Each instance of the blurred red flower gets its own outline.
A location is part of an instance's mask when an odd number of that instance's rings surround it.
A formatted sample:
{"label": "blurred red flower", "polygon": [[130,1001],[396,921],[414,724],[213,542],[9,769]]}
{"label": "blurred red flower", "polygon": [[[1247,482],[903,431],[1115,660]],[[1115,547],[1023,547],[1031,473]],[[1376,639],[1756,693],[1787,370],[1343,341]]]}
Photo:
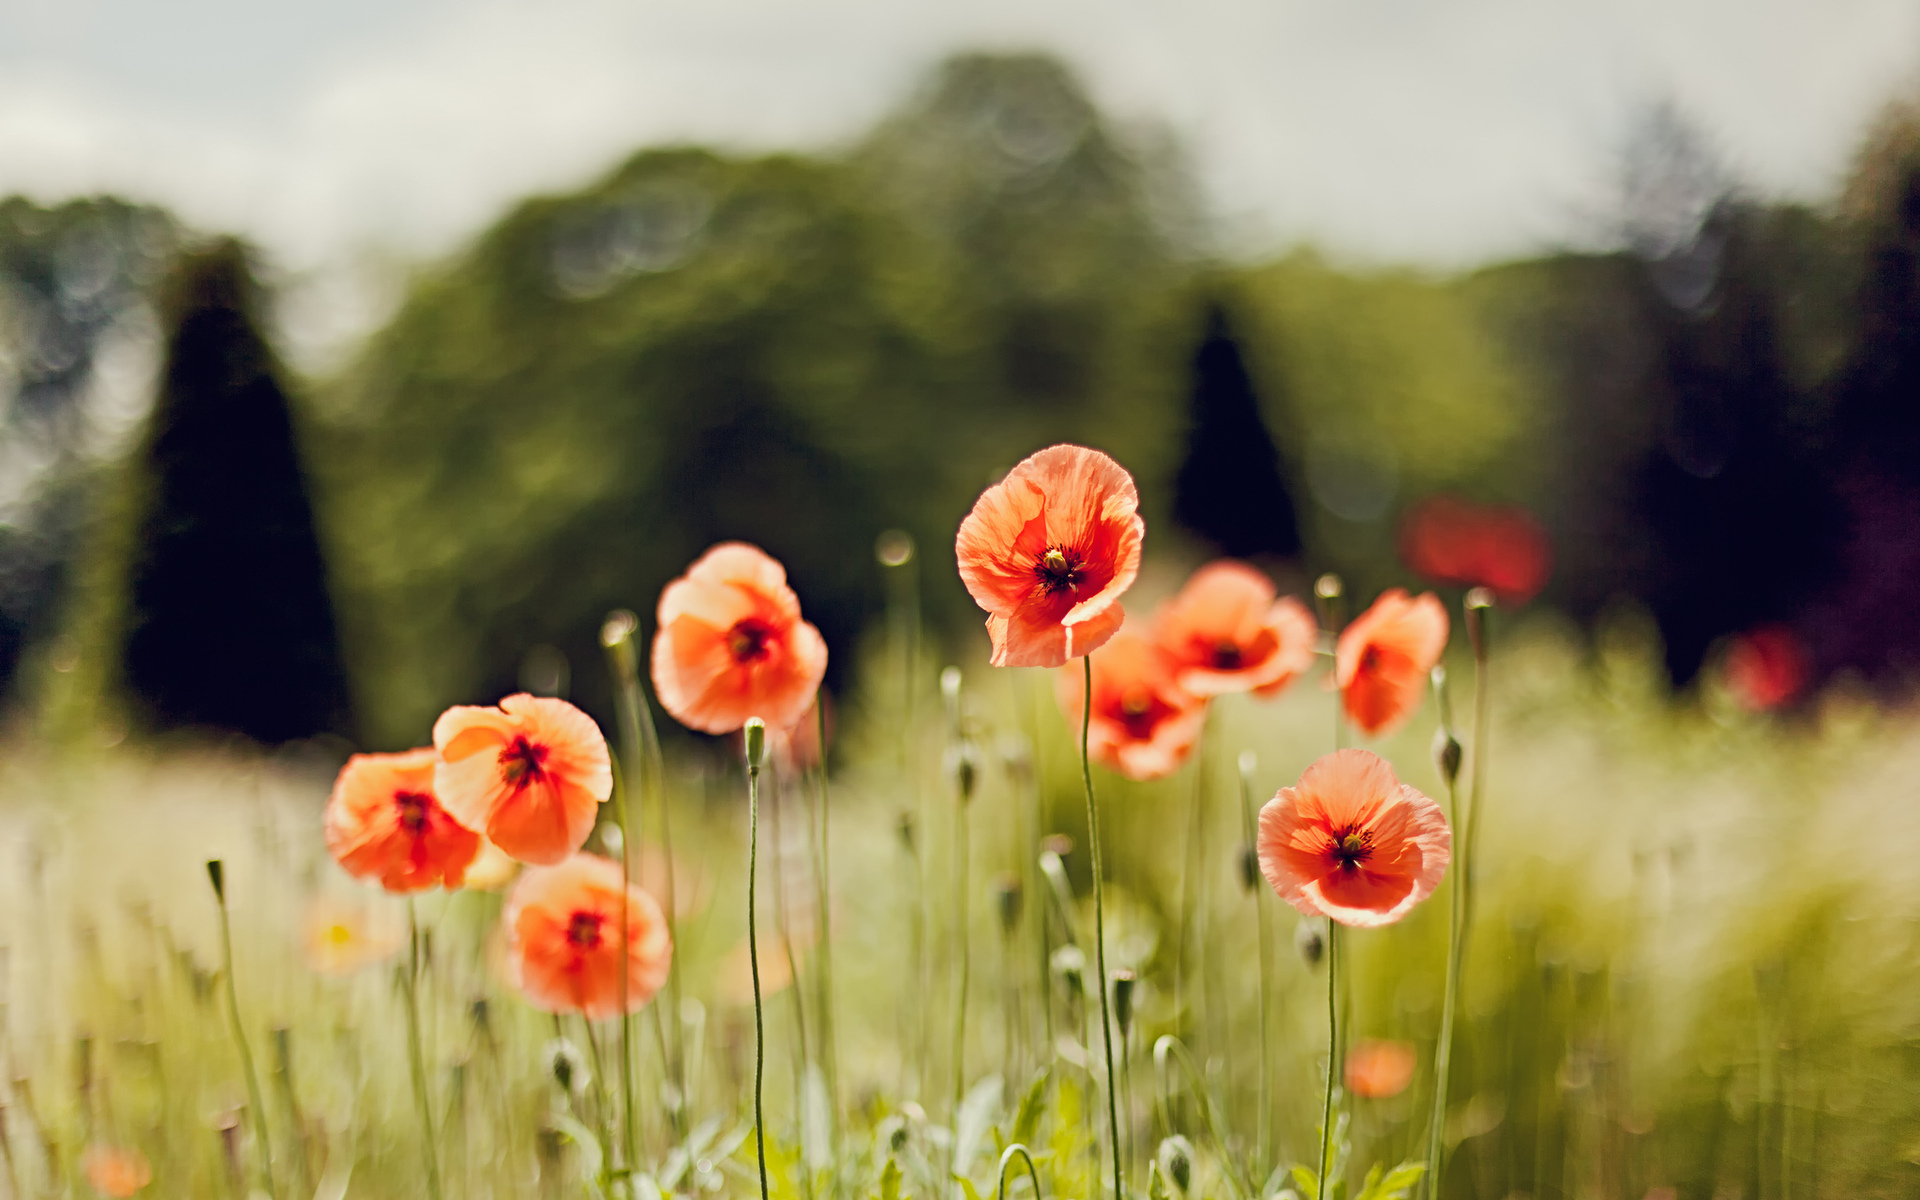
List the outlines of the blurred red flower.
{"label": "blurred red flower", "polygon": [[1312,614],[1293,597],[1277,598],[1273,584],[1263,573],[1244,563],[1223,559],[1201,566],[1155,619],[1155,639],[1171,659],[1177,684],[1192,694],[1205,696],[1250,691],[1265,698],[1276,695],[1313,664],[1318,627]]}
{"label": "blurred red flower", "polygon": [[482,848],[480,836],[457,822],[436,799],[433,785],[438,756],[431,747],[397,754],[356,754],[340,770],[324,814],[325,839],[330,852],[347,872],[359,878],[374,879],[391,892],[416,892],[440,886],[457,889]]}
{"label": "blurred red flower", "polygon": [[1356,1096],[1377,1099],[1389,1098],[1403,1092],[1411,1083],[1416,1067],[1416,1052],[1410,1043],[1392,1040],[1361,1039],[1348,1050],[1344,1075],[1347,1089]]}
{"label": "blurred red flower", "polygon": [[1441,495],[1421,500],[1404,515],[1399,530],[1400,557],[1414,573],[1434,583],[1489,587],[1503,605],[1518,606],[1533,598],[1543,588],[1551,573],[1551,548],[1544,528],[1530,512],[1517,506],[1484,506],[1456,497]]}
{"label": "blurred red flower", "polygon": [[1741,705],[1751,711],[1767,711],[1785,704],[1800,694],[1807,681],[1809,668],[1804,648],[1792,630],[1782,624],[1766,624],[1734,636],[1726,656],[1724,670],[1725,682]]}
{"label": "blurred red flower", "polygon": [[86,1148],[81,1157],[81,1168],[90,1186],[101,1195],[119,1200],[132,1196],[151,1182],[153,1172],[145,1155],[137,1149],[96,1144]]}
{"label": "blurred red flower", "polygon": [[983,492],[961,525],[955,542],[959,573],[972,598],[989,614],[987,626],[993,646],[992,665],[1057,667],[1102,645],[1119,630],[1125,615],[1118,599],[1138,574],[1144,531],[1134,479],[1114,459],[1096,450],[1065,444],[1045,448],[1016,465],[1002,481]]}
{"label": "blurred red flower", "polygon": [[1398,728],[1418,708],[1429,682],[1429,673],[1443,654],[1451,628],[1446,610],[1431,592],[1412,598],[1404,589],[1392,588],[1382,593],[1368,610],[1351,622],[1339,635],[1336,648],[1335,681],[1342,693],[1345,714],[1355,727],[1371,738]]}
{"label": "blurred red flower", "polygon": [[[531,869],[519,878],[502,916],[509,962],[517,986],[536,1007],[552,1013],[578,1012],[595,1021],[620,1015],[621,973],[627,974],[627,1011],[638,1011],[661,989],[670,969],[673,950],[661,908],[648,893],[629,885],[623,889],[621,868],[611,860],[588,854],[576,854],[556,866]],[[623,890],[625,894],[626,947],[620,947]]]}
{"label": "blurred red flower", "polygon": [[497,707],[457,706],[447,709],[436,722],[432,734],[440,758],[433,789],[441,804],[463,825],[484,834],[496,847],[523,863],[558,864],[583,845],[597,820],[598,806],[612,794],[611,758],[603,735],[590,716],[565,701],[522,693],[505,697]]}
{"label": "blurred red flower", "polygon": [[[1092,711],[1088,731],[1090,757],[1132,780],[1150,780],[1172,773],[1190,753],[1205,722],[1206,704],[1174,683],[1171,659],[1152,642],[1128,629],[1114,636],[1092,660]],[[1083,718],[1084,671],[1079,666],[1063,668],[1057,676],[1057,696],[1063,712],[1077,728]]]}
{"label": "blurred red flower", "polygon": [[651,650],[651,676],[663,707],[685,726],[720,735],[740,730],[751,716],[761,717],[770,729],[791,727],[809,712],[827,667],[828,649],[817,628],[803,619],[798,597],[788,584],[784,566],[757,547],[738,541],[715,545],[663,590],[657,609],[658,631]]}

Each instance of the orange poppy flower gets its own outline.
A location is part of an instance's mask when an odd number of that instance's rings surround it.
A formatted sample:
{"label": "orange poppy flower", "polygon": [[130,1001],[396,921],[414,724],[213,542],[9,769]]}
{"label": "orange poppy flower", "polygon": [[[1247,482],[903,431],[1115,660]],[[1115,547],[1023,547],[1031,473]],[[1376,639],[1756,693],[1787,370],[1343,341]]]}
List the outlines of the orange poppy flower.
{"label": "orange poppy flower", "polygon": [[1807,656],[1799,640],[1785,625],[1771,624],[1758,627],[1736,636],[1728,649],[1723,670],[1725,682],[1741,706],[1755,712],[1771,710],[1787,703],[1802,691],[1808,676]]}
{"label": "orange poppy flower", "polygon": [[1451,832],[1437,803],[1398,781],[1387,761],[1367,751],[1349,748],[1324,756],[1309,766],[1295,786],[1281,789],[1259,812],[1258,855],[1262,873],[1276,893],[1304,915],[1325,916],[1351,926],[1374,927],[1395,922],[1431,893],[1445,873],[1451,853]]}
{"label": "orange poppy flower", "polygon": [[1355,1095],[1366,1098],[1383,1099],[1398,1095],[1408,1087],[1416,1070],[1416,1054],[1413,1046],[1406,1042],[1393,1040],[1361,1039],[1349,1049],[1345,1063],[1344,1078],[1348,1090]]}
{"label": "orange poppy flower", "polygon": [[139,1149],[95,1144],[88,1147],[81,1156],[81,1168],[90,1186],[101,1195],[119,1200],[132,1196],[151,1182],[152,1172],[148,1159]]}
{"label": "orange poppy flower", "polygon": [[625,887],[626,948],[620,947],[623,880],[617,863],[597,856],[577,853],[560,864],[526,871],[515,886],[502,916],[508,958],[515,983],[534,1006],[552,1013],[578,1012],[595,1021],[620,1015],[620,972],[626,971],[628,1013],[643,1007],[663,986],[671,966],[672,948],[664,916],[652,897],[637,887]]}
{"label": "orange poppy flower", "polygon": [[657,611],[658,631],[651,650],[651,675],[662,706],[683,725],[719,735],[740,729],[750,717],[760,716],[770,728],[790,727],[809,711],[827,667],[827,646],[816,628],[802,618],[800,606],[781,564],[756,547],[730,541],[712,547],[662,592]]}
{"label": "orange poppy flower", "polygon": [[433,788],[438,755],[431,747],[397,754],[360,754],[350,757],[339,773],[324,813],[325,837],[330,853],[350,875],[376,880],[390,892],[417,892],[440,886],[458,889],[481,847],[480,836],[456,821],[436,800]]}
{"label": "orange poppy flower", "polygon": [[1156,640],[1172,659],[1176,682],[1192,695],[1207,696],[1249,691],[1264,697],[1275,695],[1313,664],[1318,626],[1307,607],[1291,597],[1278,599],[1271,581],[1258,570],[1235,560],[1220,560],[1200,567],[1156,617]]}
{"label": "orange poppy flower", "polygon": [[560,862],[584,844],[597,819],[598,805],[612,794],[611,762],[604,736],[590,717],[566,701],[520,693],[503,698],[498,707],[454,706],[436,721],[432,735],[440,758],[433,787],[442,805],[462,824],[481,833],[506,854],[527,863],[548,865]]}
{"label": "orange poppy flower", "polygon": [[[1170,660],[1153,642],[1131,631],[1121,631],[1092,660],[1093,705],[1088,737],[1090,756],[1131,780],[1150,780],[1172,773],[1191,752],[1205,723],[1206,703],[1175,684]],[[1077,729],[1083,718],[1084,671],[1077,666],[1060,670],[1057,679],[1057,696],[1062,709]]]}
{"label": "orange poppy flower", "polygon": [[1057,667],[1102,645],[1118,631],[1125,616],[1118,599],[1138,574],[1144,532],[1134,480],[1116,461],[1101,452],[1073,445],[1055,445],[1031,455],[981,495],[959,529],[956,548],[960,576],[977,604],[987,611],[993,665]]}
{"label": "orange poppy flower", "polygon": [[1390,588],[1339,634],[1336,650],[1336,681],[1342,692],[1346,718],[1367,736],[1379,736],[1396,728],[1419,707],[1433,667],[1438,662],[1449,637],[1449,620],[1446,610],[1431,592],[1412,598],[1401,588]]}

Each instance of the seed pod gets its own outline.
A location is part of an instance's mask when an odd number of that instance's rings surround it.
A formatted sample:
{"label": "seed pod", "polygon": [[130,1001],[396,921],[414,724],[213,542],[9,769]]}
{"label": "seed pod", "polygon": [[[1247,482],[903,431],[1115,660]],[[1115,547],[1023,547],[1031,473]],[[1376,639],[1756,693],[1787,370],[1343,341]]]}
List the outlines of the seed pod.
{"label": "seed pod", "polygon": [[1156,1160],[1162,1172],[1182,1194],[1189,1190],[1192,1180],[1193,1147],[1184,1136],[1174,1135],[1162,1140],[1156,1152]]}
{"label": "seed pod", "polygon": [[1010,936],[1017,929],[1021,913],[1023,896],[1021,882],[1018,876],[1012,873],[1004,873],[995,880],[994,899],[1004,932]]}
{"label": "seed pod", "polygon": [[1308,918],[1300,921],[1295,934],[1295,947],[1301,958],[1310,968],[1317,967],[1324,953],[1325,945],[1325,936],[1317,919]]}
{"label": "seed pod", "polygon": [[1445,726],[1436,729],[1432,749],[1436,766],[1444,782],[1451,788],[1456,782],[1463,758],[1463,747]]}
{"label": "seed pod", "polygon": [[744,727],[745,757],[749,770],[757,773],[764,763],[766,736],[765,722],[760,717],[750,717]]}
{"label": "seed pod", "polygon": [[1246,891],[1252,892],[1256,889],[1261,879],[1261,874],[1257,848],[1248,843],[1241,848],[1240,864],[1243,887]]}
{"label": "seed pod", "polygon": [[1124,968],[1112,972],[1112,982],[1115,1018],[1123,1040],[1128,1036],[1133,1021],[1133,1002],[1138,979],[1136,971]]}

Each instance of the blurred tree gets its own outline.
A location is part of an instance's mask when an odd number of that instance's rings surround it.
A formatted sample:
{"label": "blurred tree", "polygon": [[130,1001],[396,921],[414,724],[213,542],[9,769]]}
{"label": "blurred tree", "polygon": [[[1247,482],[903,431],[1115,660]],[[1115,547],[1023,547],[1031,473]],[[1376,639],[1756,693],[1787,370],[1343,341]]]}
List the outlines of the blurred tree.
{"label": "blurred tree", "polygon": [[258,330],[263,302],[242,245],[227,239],[182,256],[165,283],[163,302],[168,341],[160,391],[137,459],[146,494],[128,574],[123,668],[125,684],[147,723],[159,729],[198,727],[231,730],[269,744],[347,727],[346,695],[324,565],[316,539],[291,418],[274,356]]}
{"label": "blurred tree", "polygon": [[1301,544],[1291,493],[1283,476],[1279,454],[1260,410],[1260,403],[1224,309],[1217,303],[1208,306],[1204,336],[1192,359],[1191,419],[1185,456],[1176,479],[1174,514],[1189,530],[1224,554],[1237,557],[1267,556],[1290,558],[1299,555]]}
{"label": "blurred tree", "polygon": [[1155,496],[1171,473],[1184,264],[1158,232],[1146,181],[1061,67],[1044,58],[971,58],[947,65],[928,92],[845,160],[729,159],[697,150],[644,152],[583,192],[521,204],[458,257],[424,278],[325,398],[325,535],[343,567],[343,624],[366,730],[379,744],[413,744],[445,703],[491,699],[515,686],[528,648],[549,644],[573,663],[573,697],[597,713],[609,710],[596,633],[605,611],[621,605],[649,615],[660,589],[714,540],[744,538],[778,557],[831,648],[830,687],[844,681],[858,636],[881,602],[871,547],[879,530],[904,527],[920,544],[927,613],[939,629],[981,639],[980,617],[946,564],[959,518],[992,475],[1048,441],[1074,437],[1121,454]]}
{"label": "blurred tree", "polygon": [[9,687],[29,647],[47,642],[68,596],[75,557],[94,507],[99,461],[115,453],[144,406],[154,334],[145,291],[175,240],[175,226],[161,211],[108,198],[75,200],[50,209],[15,196],[0,201],[0,391],[6,395],[0,422],[0,602],[0,690]]}

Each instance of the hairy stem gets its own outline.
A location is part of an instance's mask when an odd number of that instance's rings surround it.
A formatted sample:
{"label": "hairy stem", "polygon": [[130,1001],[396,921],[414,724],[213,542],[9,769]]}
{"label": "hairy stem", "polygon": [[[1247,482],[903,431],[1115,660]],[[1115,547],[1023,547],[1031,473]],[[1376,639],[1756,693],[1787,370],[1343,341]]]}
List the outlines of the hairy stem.
{"label": "hairy stem", "polygon": [[1104,947],[1102,864],[1097,809],[1090,768],[1090,724],[1093,693],[1091,653],[1084,657],[1084,680],[1081,749],[1083,781],[1087,809],[1095,916],[1096,988],[1100,996],[1101,1026],[1105,1060],[1115,1200],[1125,1200],[1115,1083],[1114,1058]]}

